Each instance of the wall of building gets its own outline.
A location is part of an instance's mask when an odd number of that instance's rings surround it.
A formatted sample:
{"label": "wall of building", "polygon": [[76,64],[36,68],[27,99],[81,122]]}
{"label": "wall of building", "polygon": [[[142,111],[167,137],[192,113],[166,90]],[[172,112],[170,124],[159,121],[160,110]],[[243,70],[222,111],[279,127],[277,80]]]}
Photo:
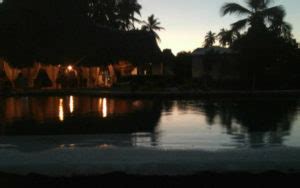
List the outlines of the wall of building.
{"label": "wall of building", "polygon": [[[21,69],[10,67],[8,62],[5,70],[4,62],[0,61],[0,74],[2,69],[4,74],[5,75],[11,72],[16,72],[16,76],[15,76],[10,79],[8,79],[15,88],[50,88],[54,89],[67,88],[89,88],[110,87],[117,82],[119,77],[133,76],[150,75],[163,75],[163,64],[151,64],[147,65],[143,64],[139,66],[134,65],[127,61],[121,61],[113,65],[104,66],[98,67],[92,67],[72,66],[72,62],[65,65],[44,65],[39,63],[35,63],[33,67]],[[20,79],[28,84],[15,84],[20,82],[19,76],[27,79]],[[50,80],[48,84],[46,85],[44,80]],[[43,76],[40,75],[43,70]]]}

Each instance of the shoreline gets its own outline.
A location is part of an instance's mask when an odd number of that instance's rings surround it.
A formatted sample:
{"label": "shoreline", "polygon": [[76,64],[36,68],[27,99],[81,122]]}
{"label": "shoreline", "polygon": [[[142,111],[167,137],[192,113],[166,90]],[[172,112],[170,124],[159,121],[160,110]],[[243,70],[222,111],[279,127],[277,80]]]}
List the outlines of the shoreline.
{"label": "shoreline", "polygon": [[38,96],[66,96],[70,95],[81,96],[109,97],[130,98],[154,98],[158,97],[163,98],[188,99],[196,98],[223,97],[285,97],[300,97],[300,90],[260,90],[252,91],[240,90],[234,91],[236,90],[210,91],[132,91],[112,90],[90,89],[66,89],[64,90],[28,90],[26,91],[22,90],[18,91],[0,92],[0,96],[5,97],[15,97]]}

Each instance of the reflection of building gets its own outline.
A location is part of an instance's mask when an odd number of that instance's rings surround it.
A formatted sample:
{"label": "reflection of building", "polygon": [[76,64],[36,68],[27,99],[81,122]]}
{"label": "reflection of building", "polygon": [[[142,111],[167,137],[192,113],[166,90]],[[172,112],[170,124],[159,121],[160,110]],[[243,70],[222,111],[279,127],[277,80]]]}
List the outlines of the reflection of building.
{"label": "reflection of building", "polygon": [[27,97],[21,98],[8,98],[4,100],[3,107],[4,112],[0,112],[3,114],[5,120],[9,122],[17,119],[28,118],[32,118],[39,122],[43,122],[49,119],[58,119],[63,121],[65,116],[67,116],[73,113],[76,113],[76,115],[97,114],[103,118],[120,115],[132,113],[152,106],[152,102],[140,101],[139,100],[133,101],[103,98],[81,97],[80,98],[72,96],[60,98],[58,97],[36,98],[31,98]]}
{"label": "reflection of building", "polygon": [[27,134],[82,134],[86,133],[91,134],[104,133],[143,132],[153,131],[161,115],[161,106],[151,101],[111,99],[107,98],[81,97],[70,96],[68,97],[46,97],[36,98],[32,97],[14,98],[8,98],[4,100],[1,110],[0,123],[0,127],[7,125],[6,133]]}

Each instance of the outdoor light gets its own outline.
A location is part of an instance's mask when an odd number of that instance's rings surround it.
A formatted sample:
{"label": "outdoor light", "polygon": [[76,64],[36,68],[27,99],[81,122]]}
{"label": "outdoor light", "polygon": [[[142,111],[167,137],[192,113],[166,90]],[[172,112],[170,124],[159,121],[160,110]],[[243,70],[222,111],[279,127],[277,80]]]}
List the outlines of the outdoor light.
{"label": "outdoor light", "polygon": [[73,69],[74,68],[70,65],[67,67],[68,71],[72,71]]}

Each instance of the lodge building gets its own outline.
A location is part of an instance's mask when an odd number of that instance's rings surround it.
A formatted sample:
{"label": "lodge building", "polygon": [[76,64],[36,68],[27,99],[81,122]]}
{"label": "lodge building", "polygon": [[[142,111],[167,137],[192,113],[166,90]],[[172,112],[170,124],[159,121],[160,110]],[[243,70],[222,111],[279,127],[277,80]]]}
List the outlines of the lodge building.
{"label": "lodge building", "polygon": [[12,50],[11,54],[0,58],[0,85],[8,84],[13,88],[50,88],[54,89],[65,88],[91,88],[110,87],[117,83],[119,78],[126,77],[157,75],[163,75],[163,66],[161,60],[161,51],[154,36],[147,32],[138,30],[132,31],[119,31],[104,27],[90,30],[86,36],[87,31],[81,30],[74,32],[67,37],[64,35],[64,41],[55,41],[51,44],[40,47],[39,55],[34,58]]}

